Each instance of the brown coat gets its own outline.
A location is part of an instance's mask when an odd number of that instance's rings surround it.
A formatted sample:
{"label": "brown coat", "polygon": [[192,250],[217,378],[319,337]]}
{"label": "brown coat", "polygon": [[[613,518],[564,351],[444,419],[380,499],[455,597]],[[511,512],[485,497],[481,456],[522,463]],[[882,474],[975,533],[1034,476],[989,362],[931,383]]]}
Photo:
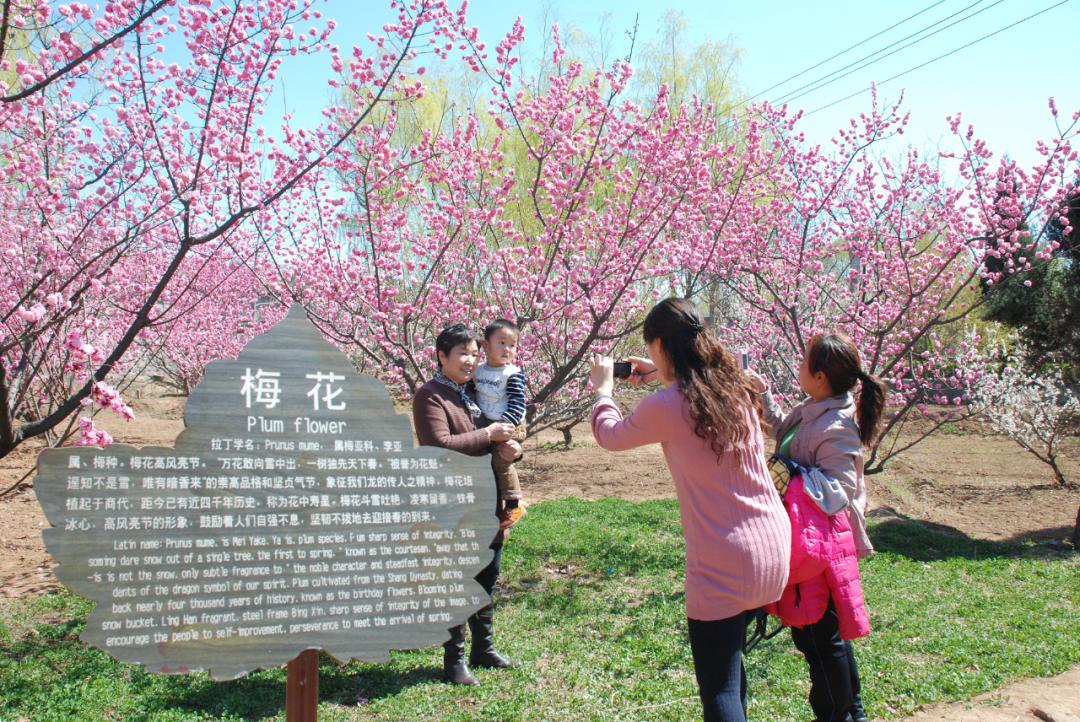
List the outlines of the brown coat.
{"label": "brown coat", "polygon": [[441,447],[472,456],[481,456],[491,452],[491,443],[485,430],[477,428],[458,392],[435,380],[430,380],[418,389],[414,397],[412,407],[415,431],[421,445]]}
{"label": "brown coat", "polygon": [[[435,380],[430,380],[418,389],[414,396],[412,406],[415,432],[421,445],[441,447],[472,456],[481,456],[491,453],[492,445],[484,428],[476,429],[475,424],[458,392]],[[502,544],[509,535],[509,529],[502,529],[497,533],[492,547]],[[504,501],[497,498],[496,514],[502,509]]]}

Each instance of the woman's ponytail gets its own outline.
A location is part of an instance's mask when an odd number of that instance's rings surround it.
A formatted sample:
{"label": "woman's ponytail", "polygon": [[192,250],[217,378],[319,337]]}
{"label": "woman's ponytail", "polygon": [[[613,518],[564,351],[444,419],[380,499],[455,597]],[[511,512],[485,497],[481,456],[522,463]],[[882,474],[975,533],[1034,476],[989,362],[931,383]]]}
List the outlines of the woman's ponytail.
{"label": "woman's ponytail", "polygon": [[886,387],[883,382],[869,374],[859,371],[861,386],[856,412],[860,438],[864,446],[869,446],[877,434],[883,416],[886,396]]}
{"label": "woman's ponytail", "polygon": [[877,435],[884,412],[887,388],[883,382],[863,370],[858,349],[849,337],[840,333],[826,333],[811,337],[807,347],[808,369],[813,373],[821,372],[825,374],[833,394],[845,394],[852,390],[860,381],[862,385],[857,404],[856,417],[861,442],[868,446]]}

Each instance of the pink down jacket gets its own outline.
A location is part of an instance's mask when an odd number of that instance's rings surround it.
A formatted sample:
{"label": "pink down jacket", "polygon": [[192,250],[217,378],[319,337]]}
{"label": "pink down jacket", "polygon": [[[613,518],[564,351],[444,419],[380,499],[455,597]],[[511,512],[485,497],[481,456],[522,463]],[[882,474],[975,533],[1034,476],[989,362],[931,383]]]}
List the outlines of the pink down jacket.
{"label": "pink down jacket", "polygon": [[779,600],[766,606],[765,611],[778,617],[786,626],[801,627],[820,621],[832,596],[839,620],[839,632],[842,639],[849,640],[867,635],[871,629],[862,591],[854,538],[847,513],[839,513],[829,517],[805,492],[801,475],[793,475],[783,500],[792,525],[792,551],[788,584]]}

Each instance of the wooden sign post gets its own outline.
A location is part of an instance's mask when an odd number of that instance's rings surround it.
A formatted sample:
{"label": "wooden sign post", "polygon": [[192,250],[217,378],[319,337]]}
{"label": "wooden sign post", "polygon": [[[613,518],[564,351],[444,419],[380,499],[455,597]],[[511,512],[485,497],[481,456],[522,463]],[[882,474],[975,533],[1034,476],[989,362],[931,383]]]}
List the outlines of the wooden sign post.
{"label": "wooden sign post", "polygon": [[289,663],[288,720],[315,720],[319,649],[340,660],[388,661],[390,650],[436,646],[490,598],[474,578],[493,558],[488,542],[496,535],[495,488],[488,460],[432,447],[415,447],[408,417],[397,413],[383,384],[355,371],[347,358],[323,339],[298,306],[281,322],[249,343],[238,359],[212,362],[185,407],[185,428],[174,448],[114,446],[50,449],[39,455],[35,489],[52,526],[44,531],[45,545],[59,563],[56,576],[70,588],[96,602],[81,639],[117,657],[163,674],[207,670],[216,679],[234,679],[252,670]]}
{"label": "wooden sign post", "polygon": [[287,664],[286,709],[286,722],[317,722],[318,689],[318,650],[305,650]]}

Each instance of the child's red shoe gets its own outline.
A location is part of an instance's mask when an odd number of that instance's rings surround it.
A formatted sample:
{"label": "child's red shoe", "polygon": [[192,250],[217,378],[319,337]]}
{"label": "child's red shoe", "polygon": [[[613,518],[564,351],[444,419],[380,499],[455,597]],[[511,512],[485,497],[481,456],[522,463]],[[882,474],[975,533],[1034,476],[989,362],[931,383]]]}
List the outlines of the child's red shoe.
{"label": "child's red shoe", "polygon": [[499,516],[500,520],[500,529],[507,529],[517,523],[526,513],[525,506],[520,505],[513,507],[506,507]]}

